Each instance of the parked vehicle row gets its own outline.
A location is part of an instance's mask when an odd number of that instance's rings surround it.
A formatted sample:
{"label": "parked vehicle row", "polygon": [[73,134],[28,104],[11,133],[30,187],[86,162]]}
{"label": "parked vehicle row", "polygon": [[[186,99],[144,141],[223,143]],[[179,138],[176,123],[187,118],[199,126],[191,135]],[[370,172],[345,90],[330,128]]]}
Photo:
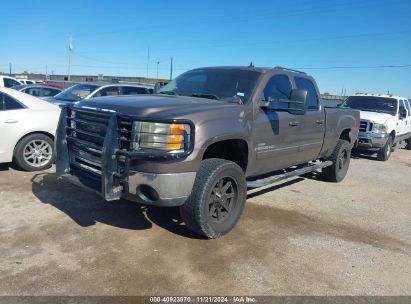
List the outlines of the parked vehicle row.
{"label": "parked vehicle row", "polygon": [[83,187],[94,190],[108,201],[122,198],[150,205],[179,207],[182,218],[190,230],[209,238],[217,238],[229,232],[240,218],[245,203],[247,190],[266,186],[278,181],[319,170],[324,180],[339,182],[345,178],[350,164],[351,150],[376,150],[379,160],[387,160],[397,144],[405,139],[407,149],[411,149],[411,106],[406,98],[389,95],[359,94],[350,97],[338,108],[328,108],[323,105],[315,80],[303,72],[278,67],[272,68],[244,67],[216,67],[196,69],[183,74],[164,86],[155,94],[150,94],[151,87],[132,84],[77,84],[44,101],[21,92],[33,93],[38,86],[21,86],[14,90],[0,87],[0,132],[5,135],[0,151],[0,162],[14,161],[21,168],[31,171],[48,168],[56,158],[57,175]]}

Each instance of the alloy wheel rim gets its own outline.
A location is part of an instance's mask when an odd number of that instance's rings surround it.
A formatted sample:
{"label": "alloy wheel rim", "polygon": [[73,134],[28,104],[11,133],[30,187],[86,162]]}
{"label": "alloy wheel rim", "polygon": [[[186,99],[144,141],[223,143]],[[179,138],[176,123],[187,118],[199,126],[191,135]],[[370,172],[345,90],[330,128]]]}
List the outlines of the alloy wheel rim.
{"label": "alloy wheel rim", "polygon": [[222,177],[215,183],[211,191],[208,202],[207,208],[209,217],[216,223],[222,223],[226,221],[230,216],[235,209],[236,202],[237,198],[237,186],[235,182],[232,178],[226,177]]}
{"label": "alloy wheel rim", "polygon": [[25,162],[29,165],[33,167],[41,167],[49,163],[52,157],[52,147],[47,141],[43,140],[33,140],[26,144],[23,150],[23,158]]}

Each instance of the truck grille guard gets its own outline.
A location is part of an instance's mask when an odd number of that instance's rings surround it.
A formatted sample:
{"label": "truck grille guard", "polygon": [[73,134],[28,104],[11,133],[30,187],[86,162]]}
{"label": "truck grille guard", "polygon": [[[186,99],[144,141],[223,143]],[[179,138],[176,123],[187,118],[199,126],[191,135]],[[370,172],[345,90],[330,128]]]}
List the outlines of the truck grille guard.
{"label": "truck grille guard", "polygon": [[[192,153],[194,146],[194,136],[195,132],[194,125],[190,120],[180,119],[167,119],[145,118],[122,114],[101,109],[87,108],[77,108],[70,105],[62,106],[60,118],[56,134],[56,171],[58,179],[64,177],[75,183],[93,189],[101,195],[108,201],[119,199],[124,191],[128,191],[128,179],[130,168],[130,161],[135,160],[145,160],[149,159],[156,160],[188,157]],[[170,153],[158,151],[143,150],[131,151],[132,137],[132,121],[167,123],[175,123],[188,124],[190,128],[189,140],[183,153]]]}

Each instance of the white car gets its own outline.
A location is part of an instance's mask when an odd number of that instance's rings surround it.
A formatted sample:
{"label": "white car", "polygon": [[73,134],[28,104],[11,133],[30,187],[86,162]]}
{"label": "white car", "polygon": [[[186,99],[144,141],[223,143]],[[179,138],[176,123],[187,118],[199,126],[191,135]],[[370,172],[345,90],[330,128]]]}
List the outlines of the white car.
{"label": "white car", "polygon": [[341,106],[360,110],[360,117],[361,117],[358,141],[356,148],[362,150],[373,150],[377,152],[377,156],[379,160],[384,161],[388,160],[394,148],[400,142],[405,140],[407,144],[406,149],[411,150],[411,107],[408,98],[390,95],[361,93],[348,97]]}
{"label": "white car", "polygon": [[5,87],[9,88],[16,85],[20,85],[23,84],[16,79],[10,76],[0,75],[0,87]]}
{"label": "white car", "polygon": [[17,166],[24,170],[31,171],[43,170],[51,166],[54,161],[54,139],[60,114],[60,108],[57,106],[27,94],[8,88],[0,88],[0,163],[9,162],[14,161]]}

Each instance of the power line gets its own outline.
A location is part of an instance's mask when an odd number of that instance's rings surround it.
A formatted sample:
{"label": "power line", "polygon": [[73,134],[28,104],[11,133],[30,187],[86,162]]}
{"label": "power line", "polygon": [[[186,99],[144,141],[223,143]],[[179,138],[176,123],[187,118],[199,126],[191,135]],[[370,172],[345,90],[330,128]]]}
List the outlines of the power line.
{"label": "power line", "polygon": [[406,64],[404,65],[386,65],[366,66],[340,66],[320,67],[297,67],[294,69],[305,70],[323,70],[342,69],[368,69],[387,68],[406,68],[411,67],[411,64]]}
{"label": "power line", "polygon": [[[277,5],[275,8],[267,8],[258,10],[254,10],[243,15],[236,13],[232,13],[224,15],[205,16],[203,17],[196,15],[195,20],[187,20],[170,23],[156,24],[139,27],[134,27],[124,28],[107,32],[79,33],[75,36],[82,37],[109,35],[116,35],[122,33],[126,33],[144,31],[168,28],[184,26],[189,26],[191,27],[205,23],[209,24],[211,22],[214,24],[222,23],[226,25],[230,23],[248,23],[262,21],[269,19],[271,20],[286,19],[304,14],[312,14],[329,13],[334,11],[343,12],[348,9],[351,12],[360,8],[369,8],[370,5],[375,5],[375,1],[368,1],[363,0],[362,2],[354,1],[350,2],[344,1],[334,4],[334,6],[330,6],[328,1],[324,1],[322,5],[314,7],[313,6],[316,2],[309,1],[305,2],[310,6],[304,6],[301,3],[290,11],[290,8],[285,6],[282,7]],[[393,6],[392,0],[388,5],[391,7]],[[398,0],[396,2],[405,2],[407,1]]]}

